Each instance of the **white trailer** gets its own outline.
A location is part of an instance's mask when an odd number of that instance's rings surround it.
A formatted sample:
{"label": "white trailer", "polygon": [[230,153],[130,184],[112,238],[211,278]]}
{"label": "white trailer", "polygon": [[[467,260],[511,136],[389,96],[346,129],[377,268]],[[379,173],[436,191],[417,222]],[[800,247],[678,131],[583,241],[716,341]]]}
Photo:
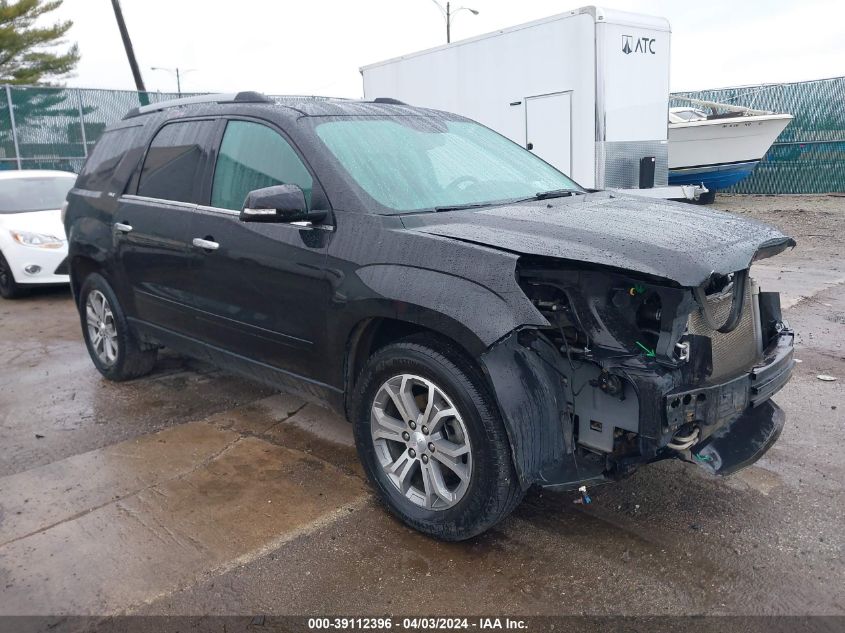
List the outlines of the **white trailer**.
{"label": "white trailer", "polygon": [[668,188],[667,127],[671,30],[667,19],[594,7],[586,7],[536,21],[362,67],[364,98],[390,97],[409,104],[453,112],[472,118],[527,147],[587,188],[640,188],[641,158],[654,157],[654,188],[639,190],[655,197],[693,197],[692,189]]}

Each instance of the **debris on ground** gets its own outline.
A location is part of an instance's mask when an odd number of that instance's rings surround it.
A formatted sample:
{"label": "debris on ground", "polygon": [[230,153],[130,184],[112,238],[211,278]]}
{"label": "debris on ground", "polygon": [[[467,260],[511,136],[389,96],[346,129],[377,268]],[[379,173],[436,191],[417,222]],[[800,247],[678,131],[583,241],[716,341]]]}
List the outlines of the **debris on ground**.
{"label": "debris on ground", "polygon": [[816,376],[818,380],[829,382],[835,381],[838,379],[835,377],[830,375],[824,374],[820,374]]}
{"label": "debris on ground", "polygon": [[573,503],[578,504],[588,505],[593,501],[587,492],[586,486],[581,486],[578,490],[581,495],[581,497],[573,501]]}

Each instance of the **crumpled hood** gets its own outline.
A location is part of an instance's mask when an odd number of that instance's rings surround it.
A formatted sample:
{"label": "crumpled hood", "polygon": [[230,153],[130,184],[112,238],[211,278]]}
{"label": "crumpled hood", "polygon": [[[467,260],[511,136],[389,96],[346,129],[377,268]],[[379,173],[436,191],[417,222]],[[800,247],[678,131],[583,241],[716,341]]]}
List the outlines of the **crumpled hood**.
{"label": "crumpled hood", "polygon": [[769,225],[691,204],[674,203],[630,195],[600,192],[591,194],[487,208],[403,216],[403,222],[408,229],[488,246],[525,255],[543,256],[614,267],[665,278],[687,287],[696,287],[708,280],[713,273],[725,274],[748,268],[758,250],[765,249],[760,255],[771,256],[796,243]]}

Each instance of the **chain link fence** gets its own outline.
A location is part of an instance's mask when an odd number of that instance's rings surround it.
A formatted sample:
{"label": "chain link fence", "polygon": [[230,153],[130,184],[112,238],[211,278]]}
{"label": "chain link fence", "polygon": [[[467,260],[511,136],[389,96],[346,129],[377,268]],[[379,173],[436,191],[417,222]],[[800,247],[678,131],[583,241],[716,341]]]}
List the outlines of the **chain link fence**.
{"label": "chain link fence", "polygon": [[[794,119],[784,130],[751,175],[728,190],[733,192],[763,194],[845,192],[845,76],[823,80],[675,93],[672,97],[683,96],[793,115]],[[670,106],[689,106],[688,102],[672,98]]]}
{"label": "chain link fence", "polygon": [[[739,193],[817,193],[845,191],[845,77],[824,80],[676,93],[673,97],[684,96],[791,114],[796,117],[780,136],[750,177],[730,189]],[[176,93],[167,93],[65,88],[6,86],[0,87],[0,169],[59,169],[77,172],[107,125],[122,118],[127,111],[137,106],[177,98]],[[672,98],[671,105],[689,105],[682,101]]]}
{"label": "chain link fence", "polygon": [[130,108],[178,97],[177,93],[169,93],[57,88],[6,86],[0,87],[0,169],[57,169],[78,172],[95,143],[108,125],[122,118]]}

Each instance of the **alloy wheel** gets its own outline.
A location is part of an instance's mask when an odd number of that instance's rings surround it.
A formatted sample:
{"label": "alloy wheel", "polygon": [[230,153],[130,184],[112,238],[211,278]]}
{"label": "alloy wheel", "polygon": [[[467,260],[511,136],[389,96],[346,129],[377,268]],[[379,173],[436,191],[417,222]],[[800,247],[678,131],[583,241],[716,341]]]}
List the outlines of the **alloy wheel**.
{"label": "alloy wheel", "polygon": [[371,410],[371,434],[378,461],[393,486],[415,505],[430,510],[444,510],[457,504],[467,492],[472,473],[472,451],[469,435],[460,413],[443,390],[430,380],[411,374],[401,374],[387,380],[376,393]]}
{"label": "alloy wheel", "polygon": [[86,302],[86,321],[91,344],[99,360],[106,366],[111,366],[116,362],[118,353],[118,344],[113,312],[104,294],[98,290],[92,290],[88,295]]}

